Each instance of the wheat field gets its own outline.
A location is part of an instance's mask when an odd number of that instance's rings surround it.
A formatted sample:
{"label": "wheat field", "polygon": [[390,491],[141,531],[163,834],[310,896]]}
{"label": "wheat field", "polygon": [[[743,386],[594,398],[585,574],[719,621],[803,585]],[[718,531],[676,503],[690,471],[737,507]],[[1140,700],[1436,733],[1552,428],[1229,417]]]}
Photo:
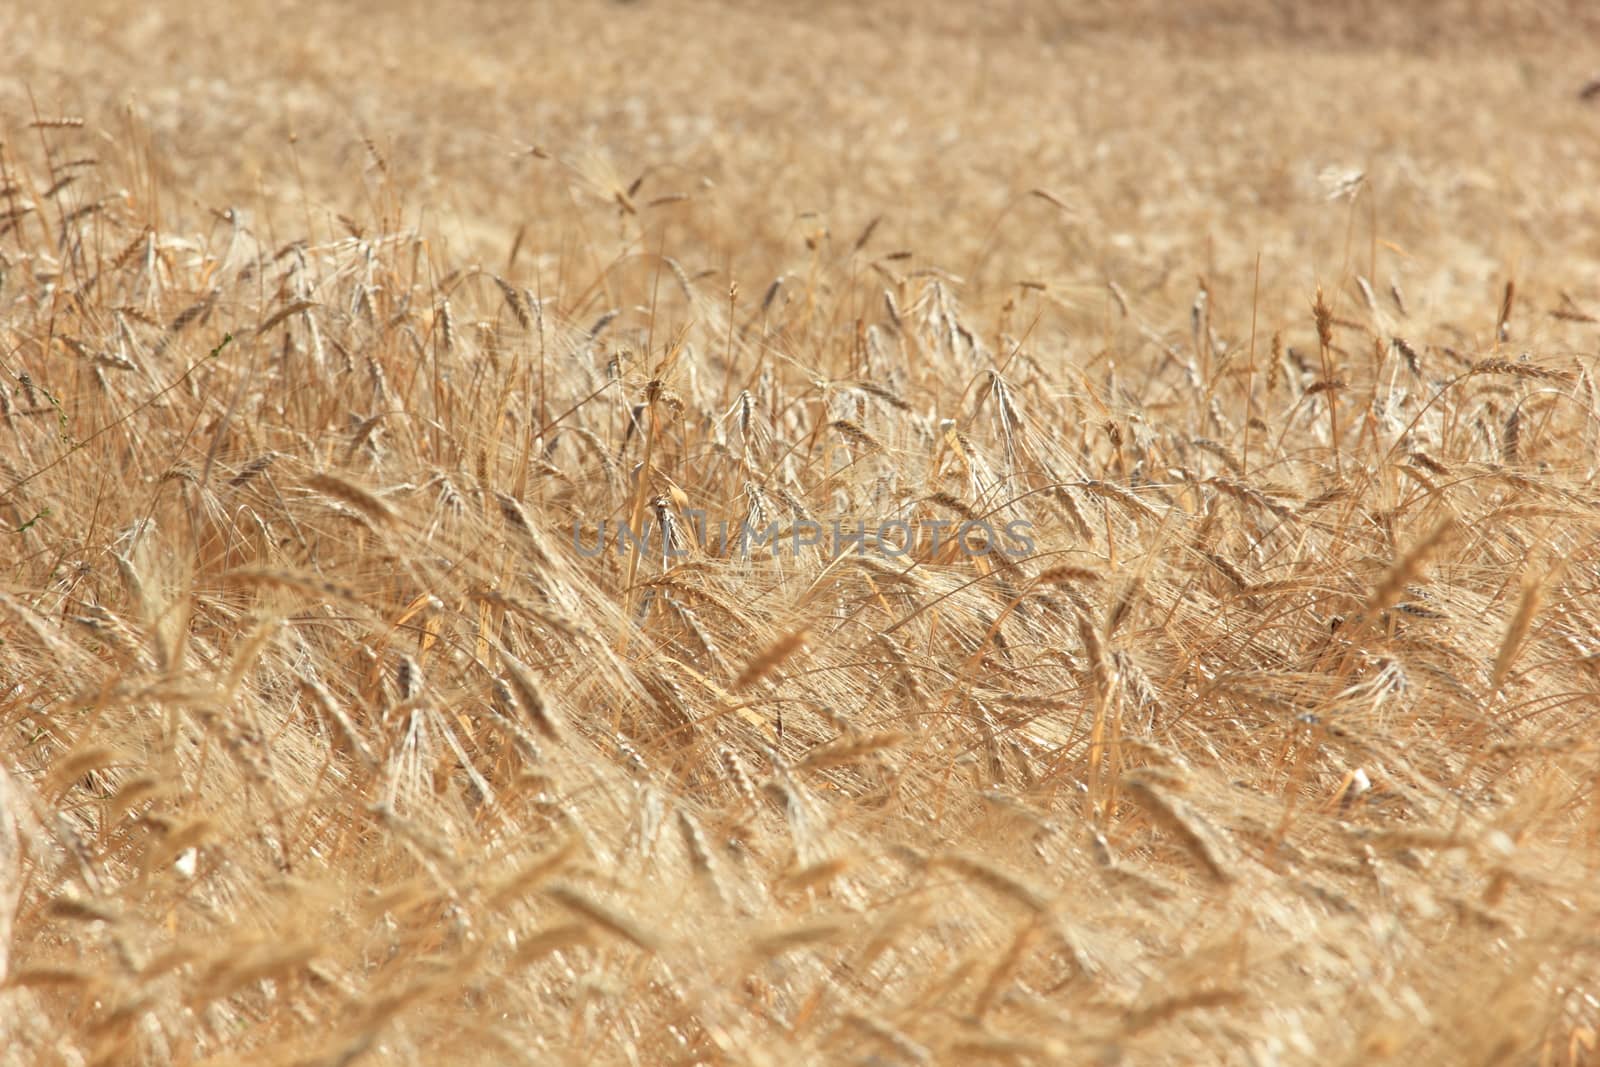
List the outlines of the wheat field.
{"label": "wheat field", "polygon": [[71,0],[0,11],[0,1064],[1595,1064],[1600,1040],[1600,543],[1600,88],[1591,90],[1600,12],[1579,1],[1367,3],[749,0],[129,5]]}

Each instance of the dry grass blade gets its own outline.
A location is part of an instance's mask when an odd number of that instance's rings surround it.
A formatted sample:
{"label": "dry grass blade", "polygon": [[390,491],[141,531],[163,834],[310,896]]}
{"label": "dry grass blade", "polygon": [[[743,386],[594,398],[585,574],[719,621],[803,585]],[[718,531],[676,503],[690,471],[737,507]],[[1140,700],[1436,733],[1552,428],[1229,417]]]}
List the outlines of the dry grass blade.
{"label": "dry grass blade", "polygon": [[569,837],[559,845],[529,863],[494,887],[488,896],[489,903],[496,907],[502,907],[538,889],[550,878],[573,863],[582,852],[581,843],[576,837]]}
{"label": "dry grass blade", "polygon": [[1100,582],[1103,576],[1096,570],[1073,565],[1057,565],[1040,572],[1035,579],[1036,584],[1053,585],[1091,584]]}
{"label": "dry grass blade", "polygon": [[1233,988],[1220,988],[1172,996],[1130,1014],[1123,1023],[1125,1033],[1135,1034],[1189,1011],[1231,1006],[1241,1003],[1247,998],[1243,990]]}
{"label": "dry grass blade", "polygon": [[1130,490],[1113,482],[1097,480],[1090,480],[1083,484],[1084,488],[1096,495],[1119,504],[1135,517],[1144,517],[1159,519],[1160,513],[1151,505],[1142,500]]}
{"label": "dry grass blade", "polygon": [[523,330],[531,330],[533,326],[533,321],[519,291],[513,285],[497,275],[492,278],[503,295],[505,304],[512,312],[519,325]]}
{"label": "dry grass blade", "polygon": [[1152,820],[1155,824],[1172,837],[1196,861],[1203,871],[1219,884],[1227,884],[1234,880],[1231,861],[1224,854],[1214,829],[1210,827],[1179,798],[1175,797],[1161,784],[1145,775],[1133,773],[1123,776],[1121,784],[1126,792]]}
{"label": "dry grass blade", "polygon": [[905,743],[908,737],[903,733],[888,732],[854,737],[813,749],[796,765],[799,769],[819,770],[855,762],[865,757],[897,747]]}
{"label": "dry grass blade", "polygon": [[1367,618],[1375,618],[1398,602],[1409,583],[1416,579],[1429,558],[1440,549],[1443,543],[1457,531],[1458,523],[1454,518],[1446,518],[1435,525],[1432,530],[1416,541],[1409,550],[1392,565],[1366,602]]}
{"label": "dry grass blade", "polygon": [[1051,915],[1050,899],[1039,889],[986,861],[973,855],[950,854],[938,857],[933,862],[933,866],[950,870],[1020,905],[1028,911],[1041,916]]}
{"label": "dry grass blade", "polygon": [[301,299],[290,303],[273,314],[258,327],[256,332],[263,335],[292,316],[308,310],[317,306],[316,302],[309,300]]}
{"label": "dry grass blade", "polygon": [[1495,657],[1490,680],[1490,692],[1500,691],[1542,604],[1546,582],[1545,578],[1531,574],[1524,578],[1518,603]]}
{"label": "dry grass blade", "polygon": [[851,444],[869,452],[884,452],[884,446],[880,442],[857,423],[843,419],[834,421],[829,425]]}
{"label": "dry grass blade", "polygon": [[380,525],[390,525],[398,520],[398,515],[392,506],[372,492],[344,479],[328,474],[313,474],[304,480],[307,487],[348,505],[374,523]]}
{"label": "dry grass blade", "polygon": [[1570,372],[1544,367],[1528,362],[1515,362],[1498,358],[1490,358],[1472,364],[1471,371],[1473,375],[1500,375],[1542,381],[1549,381],[1571,383],[1576,377]]}
{"label": "dry grass blade", "polygon": [[525,664],[508,653],[502,653],[506,677],[522,712],[546,739],[553,741],[560,740],[561,730],[554,712],[534,676]]}
{"label": "dry grass blade", "polygon": [[632,944],[645,952],[656,953],[661,951],[663,942],[660,936],[629,916],[596,900],[591,896],[571,886],[555,885],[541,890],[544,894],[575,913],[596,928]]}
{"label": "dry grass blade", "polygon": [[508,494],[496,492],[494,498],[504,520],[522,535],[524,544],[531,549],[535,560],[543,566],[549,567],[553,565],[551,554],[545,546],[543,537],[535,526],[520,502]]}
{"label": "dry grass blade", "polygon": [[771,644],[744,666],[731,688],[732,692],[741,692],[756,685],[768,677],[802,649],[809,639],[809,631],[802,629],[788,633]]}
{"label": "dry grass blade", "polygon": [[821,917],[786,926],[771,931],[752,935],[750,942],[751,955],[759,959],[767,959],[795,949],[836,941],[842,938],[851,928],[850,921],[841,918]]}
{"label": "dry grass blade", "polygon": [[283,588],[358,605],[362,600],[353,588],[313,575],[295,571],[265,568],[253,568],[226,572],[218,577],[223,585],[234,584],[247,586]]}

